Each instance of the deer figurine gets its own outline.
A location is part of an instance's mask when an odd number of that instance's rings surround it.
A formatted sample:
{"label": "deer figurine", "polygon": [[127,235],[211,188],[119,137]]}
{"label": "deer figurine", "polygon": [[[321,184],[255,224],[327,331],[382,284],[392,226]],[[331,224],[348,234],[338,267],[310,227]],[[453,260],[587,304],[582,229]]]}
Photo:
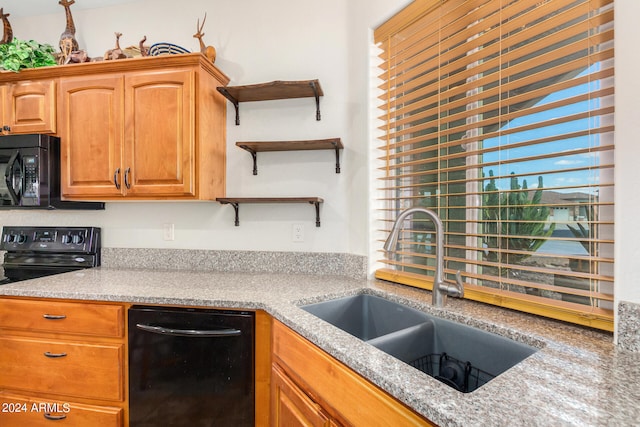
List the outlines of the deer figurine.
{"label": "deer figurine", "polygon": [[146,57],[149,56],[149,48],[143,44],[145,43],[147,39],[146,35],[140,40],[139,45],[139,47],[140,53],[142,57]]}
{"label": "deer figurine", "polygon": [[206,46],[202,39],[204,35],[202,31],[206,20],[206,12],[201,26],[198,18],[197,27],[197,33],[192,36],[199,40],[200,48],[201,52],[214,64],[216,57],[216,49],[212,46]]}
{"label": "deer figurine", "polygon": [[115,32],[116,39],[115,48],[110,50],[106,51],[103,57],[104,60],[112,60],[123,59],[127,57],[124,53],[119,44],[119,40],[122,35],[123,34],[119,32]]}
{"label": "deer figurine", "polygon": [[0,44],[5,44],[10,43],[13,39],[13,33],[12,28],[7,18],[11,15],[9,14],[4,14],[3,9],[4,8],[0,8],[0,17],[2,21],[4,27],[4,31],[2,41],[1,39]]}

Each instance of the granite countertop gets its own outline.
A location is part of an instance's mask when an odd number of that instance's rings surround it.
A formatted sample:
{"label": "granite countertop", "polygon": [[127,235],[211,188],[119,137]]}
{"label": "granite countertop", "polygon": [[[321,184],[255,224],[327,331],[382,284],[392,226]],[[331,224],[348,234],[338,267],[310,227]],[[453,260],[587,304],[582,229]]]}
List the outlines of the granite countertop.
{"label": "granite countertop", "polygon": [[[441,426],[613,426],[639,425],[640,421],[640,353],[618,349],[612,342],[613,335],[481,304],[449,298],[444,309],[432,308],[430,292],[374,280],[357,279],[340,276],[266,273],[233,273],[138,270],[101,267],[0,286],[0,295],[88,300],[255,309],[264,310],[427,418]],[[360,293],[369,293],[404,303],[437,316],[448,318],[506,336],[539,348],[538,352],[473,392],[464,394],[453,389],[300,309],[299,305]]]}

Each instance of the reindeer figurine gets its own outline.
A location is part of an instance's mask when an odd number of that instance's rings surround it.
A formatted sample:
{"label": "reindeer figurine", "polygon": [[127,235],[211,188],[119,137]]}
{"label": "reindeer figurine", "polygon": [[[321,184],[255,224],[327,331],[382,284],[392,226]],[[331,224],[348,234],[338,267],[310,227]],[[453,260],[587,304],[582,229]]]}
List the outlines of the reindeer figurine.
{"label": "reindeer figurine", "polygon": [[206,12],[201,26],[198,18],[197,27],[197,33],[192,36],[198,39],[199,41],[201,52],[214,64],[216,57],[216,49],[212,46],[206,46],[202,39],[204,35],[202,31],[206,20]]}
{"label": "reindeer figurine", "polygon": [[11,15],[9,14],[4,14],[3,9],[4,8],[0,8],[0,17],[2,21],[4,27],[4,31],[2,41],[1,39],[0,44],[5,44],[10,43],[13,39],[13,32],[10,23],[7,18]]}

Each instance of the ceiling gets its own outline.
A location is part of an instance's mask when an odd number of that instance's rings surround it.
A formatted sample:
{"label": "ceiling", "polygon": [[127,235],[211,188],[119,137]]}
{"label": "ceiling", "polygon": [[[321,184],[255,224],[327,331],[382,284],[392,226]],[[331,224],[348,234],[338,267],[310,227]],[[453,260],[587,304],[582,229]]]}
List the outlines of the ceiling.
{"label": "ceiling", "polygon": [[[4,13],[10,13],[10,19],[14,18],[39,15],[44,15],[60,13],[64,13],[64,8],[59,4],[57,0],[3,0],[0,5],[3,9]],[[141,0],[77,0],[71,7],[71,11],[105,7],[128,3],[132,3]]]}

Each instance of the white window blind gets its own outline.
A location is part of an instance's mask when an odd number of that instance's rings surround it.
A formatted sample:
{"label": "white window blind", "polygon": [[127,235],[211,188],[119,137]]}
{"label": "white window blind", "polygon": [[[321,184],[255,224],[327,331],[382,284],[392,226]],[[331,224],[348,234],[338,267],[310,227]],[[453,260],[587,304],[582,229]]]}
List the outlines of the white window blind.
{"label": "white window blind", "polygon": [[[381,129],[378,216],[381,231],[388,232],[395,217],[409,206],[423,206],[435,210],[445,224],[445,272],[450,279],[458,269],[462,272],[468,298],[607,330],[613,330],[613,240],[614,98],[613,0],[430,0],[414,2],[376,30],[374,38],[381,51]],[[397,252],[389,259],[380,251],[383,267],[375,273],[378,278],[429,288],[434,268],[433,228],[425,218],[416,217],[406,223]]]}

